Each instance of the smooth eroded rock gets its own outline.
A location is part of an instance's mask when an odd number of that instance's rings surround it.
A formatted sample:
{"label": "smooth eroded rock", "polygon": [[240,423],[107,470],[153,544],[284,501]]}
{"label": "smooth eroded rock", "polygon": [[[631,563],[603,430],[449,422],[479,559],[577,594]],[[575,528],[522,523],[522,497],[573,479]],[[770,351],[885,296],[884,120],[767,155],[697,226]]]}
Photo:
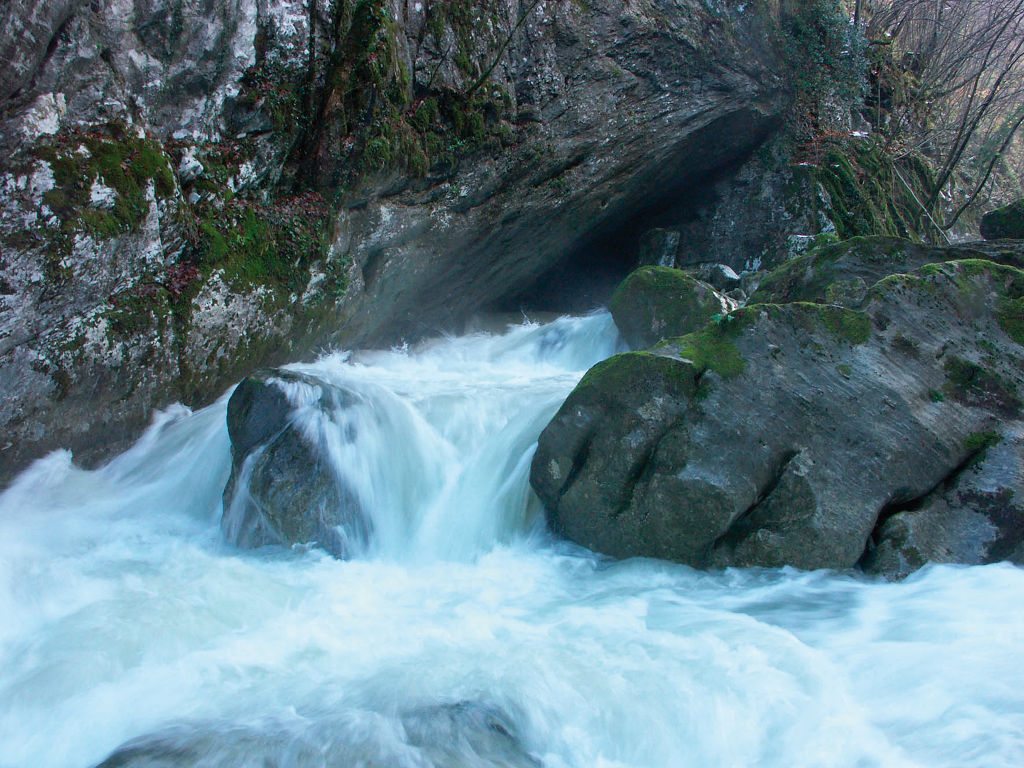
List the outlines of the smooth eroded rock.
{"label": "smooth eroded rock", "polygon": [[351,404],[356,396],[309,376],[285,370],[272,370],[251,375],[239,384],[228,403],[228,430],[232,446],[232,472],[225,489],[222,528],[228,541],[244,549],[268,545],[316,544],[337,557],[346,558],[360,551],[368,540],[371,527],[355,495],[331,461],[316,426],[330,419],[332,413]]}
{"label": "smooth eroded rock", "polygon": [[[710,323],[699,332],[663,342],[646,353],[619,356],[593,367],[541,435],[530,479],[546,507],[551,528],[582,545],[616,556],[655,556],[703,567],[791,565],[806,568],[849,568],[862,559],[878,522],[957,480],[983,448],[977,435],[992,433],[1003,437],[1020,428],[1024,343],[1017,314],[1024,292],[1024,271],[984,261],[969,260],[927,265],[913,274],[892,274],[868,290],[859,310],[805,302],[751,305]],[[1020,480],[1016,470],[988,489],[997,496]],[[988,547],[962,561],[983,562],[997,550]],[[880,564],[879,572],[898,576],[904,568]],[[1020,521],[998,524],[1000,530],[1013,531]],[[1019,442],[1006,440],[1019,457]],[[998,553],[1017,552],[1007,543]]]}
{"label": "smooth eroded rock", "polygon": [[352,766],[383,768],[400,765],[435,766],[473,766],[477,768],[537,768],[542,764],[525,748],[512,715],[490,704],[467,700],[453,703],[425,704],[393,714],[369,716],[367,712],[340,713],[334,716],[282,721],[269,720],[259,725],[226,721],[181,723],[132,740],[119,747],[96,768],[265,768],[269,766],[301,766],[305,768],[348,768]]}

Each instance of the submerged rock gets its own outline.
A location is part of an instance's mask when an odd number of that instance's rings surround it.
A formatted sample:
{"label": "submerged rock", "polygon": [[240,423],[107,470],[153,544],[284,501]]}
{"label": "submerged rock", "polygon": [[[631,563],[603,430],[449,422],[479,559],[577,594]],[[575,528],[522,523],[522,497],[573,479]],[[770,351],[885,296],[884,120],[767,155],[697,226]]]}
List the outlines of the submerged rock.
{"label": "submerged rock", "polygon": [[695,279],[681,270],[658,266],[644,266],[631,273],[616,290],[610,302],[610,309],[617,327],[630,346],[635,349],[644,349],[666,338],[681,335],[700,328],[715,315],[723,314],[736,305],[708,284]]}
{"label": "submerged rock", "polygon": [[[285,545],[315,543],[340,559],[348,557],[365,546],[371,529],[355,495],[333,466],[313,427],[353,402],[354,395],[309,376],[285,370],[272,370],[255,374],[241,381],[228,403],[227,422],[232,448],[232,471],[224,492],[223,530],[228,541],[242,548],[252,548],[270,544]],[[295,404],[288,396],[288,390],[299,392],[307,418],[300,422]]]}
{"label": "submerged rock", "polygon": [[1009,239],[1024,239],[1024,198],[998,209],[986,213],[982,218],[980,224],[980,233],[986,240]]}
{"label": "submerged rock", "polygon": [[[856,310],[812,303],[750,305],[681,338],[666,340],[648,352],[620,355],[592,368],[541,435],[531,470],[531,483],[544,503],[552,529],[581,544],[615,556],[655,556],[702,567],[793,565],[802,568],[848,568],[861,561],[880,520],[896,526],[895,511],[925,500],[939,488],[968,488],[960,478],[984,447],[978,435],[996,435],[1020,462],[1020,442],[1007,438],[1021,429],[1024,272],[979,259],[927,265],[913,274],[895,274],[872,285]],[[974,508],[998,530],[984,546],[954,555],[961,563],[1020,556],[1020,509],[996,503]],[[986,492],[1003,499],[1020,481],[1019,470],[987,475]],[[907,570],[897,558],[874,559],[875,571],[897,576]],[[942,497],[951,508],[967,509],[972,494],[965,490]],[[876,541],[894,537],[890,530],[876,532]]]}
{"label": "submerged rock", "polygon": [[292,723],[269,722],[261,726],[223,722],[182,724],[129,741],[116,750],[96,768],[263,768],[280,765],[301,766],[305,768],[390,768],[401,764],[432,768],[470,767],[475,768],[538,768],[542,764],[529,753],[518,734],[512,716],[496,707],[475,701],[462,701],[450,704],[433,704],[412,708],[393,716],[363,714]]}

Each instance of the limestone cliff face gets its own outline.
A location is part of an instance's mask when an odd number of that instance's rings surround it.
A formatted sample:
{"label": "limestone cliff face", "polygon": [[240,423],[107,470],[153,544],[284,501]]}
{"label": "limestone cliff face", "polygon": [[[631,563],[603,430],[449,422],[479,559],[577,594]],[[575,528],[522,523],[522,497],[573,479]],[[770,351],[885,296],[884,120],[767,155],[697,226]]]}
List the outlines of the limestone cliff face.
{"label": "limestone cliff face", "polygon": [[202,405],[252,368],[312,354],[324,346],[380,344],[453,326],[474,312],[513,301],[560,262],[584,261],[591,245],[733,168],[775,130],[787,91],[773,47],[779,3],[503,0],[493,3],[353,0],[13,0],[0,36],[0,327],[0,481],[46,451],[66,445],[84,462],[98,460],[133,436],[155,408],[176,400]]}

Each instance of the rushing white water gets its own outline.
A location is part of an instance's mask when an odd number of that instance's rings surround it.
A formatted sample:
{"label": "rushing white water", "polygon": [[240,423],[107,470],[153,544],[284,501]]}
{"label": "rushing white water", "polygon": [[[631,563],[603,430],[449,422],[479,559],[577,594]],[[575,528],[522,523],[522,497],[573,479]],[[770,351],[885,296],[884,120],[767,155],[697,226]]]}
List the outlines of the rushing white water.
{"label": "rushing white water", "polygon": [[133,449],[95,473],[74,469],[65,453],[38,462],[0,497],[0,767],[94,766],[124,742],[140,738],[132,766],[656,766],[984,766],[1024,766],[1024,570],[1008,566],[929,568],[896,585],[847,574],[756,570],[703,573],[656,561],[610,562],[545,536],[526,479],[533,441],[586,367],[612,352],[617,338],[606,314],[438,342],[410,351],[334,356],[300,368],[360,393],[358,440],[333,445],[374,519],[374,542],[365,557],[342,563],[314,549],[237,551],[222,542],[218,520],[229,461],[224,400],[202,411],[168,410]]}

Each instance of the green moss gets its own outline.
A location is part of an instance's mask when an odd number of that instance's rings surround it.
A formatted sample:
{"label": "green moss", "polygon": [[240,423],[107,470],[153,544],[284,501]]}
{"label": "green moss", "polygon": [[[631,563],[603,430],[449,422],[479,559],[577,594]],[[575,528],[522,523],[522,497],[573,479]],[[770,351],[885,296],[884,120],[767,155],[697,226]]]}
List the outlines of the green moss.
{"label": "green moss", "polygon": [[815,168],[814,178],[828,194],[831,207],[823,211],[834,223],[840,240],[865,235],[884,235],[901,237],[917,241],[937,236],[934,227],[915,198],[923,198],[930,187],[933,175],[927,162],[911,153],[896,160],[881,139],[855,140],[835,134],[821,139],[810,150]]}
{"label": "green moss", "polygon": [[[710,287],[696,280],[681,270],[657,266],[645,266],[634,271],[618,286],[609,303],[612,316],[627,342],[635,348],[649,347],[664,338],[678,336],[697,330],[722,311],[719,299]],[[565,191],[558,184],[559,176],[549,182],[557,195]]]}
{"label": "green moss", "polygon": [[616,355],[592,367],[585,375],[574,390],[574,394],[595,394],[603,396],[619,397],[636,390],[650,392],[656,389],[669,390],[692,397],[696,396],[698,373],[692,365],[670,358],[646,352],[630,352]]}
{"label": "green moss", "polygon": [[744,326],[743,317],[734,318],[730,315],[709,323],[699,331],[680,337],[667,340],[656,345],[655,350],[671,350],[681,358],[691,361],[695,368],[700,371],[710,370],[725,378],[732,378],[741,374],[745,367],[745,360],[733,339]]}
{"label": "green moss", "polygon": [[[115,123],[100,127],[86,134],[61,134],[34,148],[33,155],[49,164],[54,174],[55,187],[44,194],[43,201],[61,220],[61,231],[66,237],[50,246],[68,249],[75,232],[84,232],[96,238],[107,238],[136,231],[150,209],[145,191],[151,182],[158,198],[169,198],[175,194],[175,180],[169,159],[156,141],[135,135],[128,127]],[[94,207],[91,202],[91,190],[95,183],[101,183],[113,190],[112,207],[101,209]]]}
{"label": "green moss", "polygon": [[840,364],[836,366],[838,372],[844,377],[849,378],[852,374],[852,369],[850,365],[844,364]]}
{"label": "green moss", "polygon": [[944,369],[947,377],[944,392],[953,399],[965,405],[992,409],[1008,415],[1017,412],[1021,405],[1014,384],[1006,380],[995,371],[955,356],[949,356],[944,363]]}
{"label": "green moss", "polygon": [[1000,434],[994,431],[985,431],[972,433],[963,442],[963,447],[966,452],[970,454],[978,454],[996,445],[1001,442],[1002,438]]}
{"label": "green moss", "polygon": [[329,196],[358,189],[367,179],[397,171],[407,173],[412,179],[453,175],[462,159],[483,151],[495,153],[514,142],[511,114],[512,98],[499,83],[489,82],[470,88],[490,61],[480,59],[488,40],[494,41],[496,7],[481,8],[465,0],[427,4],[426,34],[434,36],[437,48],[465,74],[466,82],[461,89],[412,77],[402,56],[402,29],[391,17],[387,0],[359,0],[334,7],[336,45],[323,78],[326,84],[315,119],[300,125],[302,134],[289,161],[299,175],[313,178],[313,186]]}
{"label": "green moss", "polygon": [[102,210],[89,210],[81,214],[80,221],[86,231],[95,238],[109,238],[114,237],[120,232],[121,228],[119,220],[112,214]]}
{"label": "green moss", "polygon": [[963,450],[968,456],[968,465],[972,465],[977,464],[983,461],[989,449],[999,444],[1002,440],[1002,436],[998,433],[994,431],[984,431],[972,433],[963,442]]}
{"label": "green moss", "polygon": [[802,302],[792,304],[810,317],[814,317],[835,337],[854,345],[862,344],[869,340],[871,331],[871,320],[865,313],[833,305],[824,305]]}
{"label": "green moss", "polygon": [[1024,345],[1024,297],[1019,297],[1015,299],[1006,298],[1000,304],[997,317],[1000,326],[1007,335],[1018,344]]}
{"label": "green moss", "polygon": [[928,396],[931,401],[937,403],[944,402],[945,398],[944,394],[938,390],[932,389],[928,391]]}
{"label": "green moss", "polygon": [[309,265],[326,257],[328,242],[328,206],[322,197],[312,192],[301,196],[280,198],[265,202],[236,200],[219,208],[200,209],[200,219],[190,257],[203,270],[223,269],[226,281],[239,290],[258,285],[267,285],[297,292],[304,286]]}

